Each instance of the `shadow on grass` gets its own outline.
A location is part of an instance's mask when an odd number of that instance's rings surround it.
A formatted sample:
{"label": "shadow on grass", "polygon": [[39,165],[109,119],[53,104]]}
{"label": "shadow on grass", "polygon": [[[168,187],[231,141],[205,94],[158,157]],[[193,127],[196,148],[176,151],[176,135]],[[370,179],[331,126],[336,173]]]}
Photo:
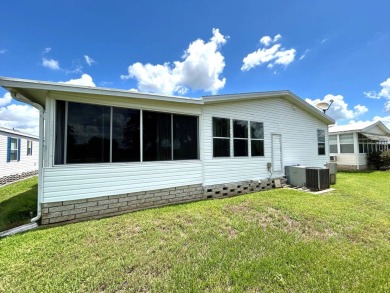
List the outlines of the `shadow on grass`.
{"label": "shadow on grass", "polygon": [[374,170],[368,169],[370,170],[348,170],[338,171],[338,173],[351,173],[351,174],[355,173],[360,174],[364,174],[373,173],[379,171],[385,171],[383,170]]}
{"label": "shadow on grass", "polygon": [[31,218],[31,212],[34,217],[36,215],[37,205],[37,201],[38,185],[34,184],[30,189],[22,193],[20,193],[0,203],[0,231],[7,230],[29,222]]}

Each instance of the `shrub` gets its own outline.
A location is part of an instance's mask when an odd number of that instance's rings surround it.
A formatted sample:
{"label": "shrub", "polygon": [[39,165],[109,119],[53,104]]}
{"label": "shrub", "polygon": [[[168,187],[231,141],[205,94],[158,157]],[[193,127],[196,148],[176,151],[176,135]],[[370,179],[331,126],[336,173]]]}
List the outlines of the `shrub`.
{"label": "shrub", "polygon": [[390,150],[383,152],[381,155],[384,166],[389,167],[390,165]]}
{"label": "shrub", "polygon": [[383,153],[380,151],[373,151],[369,153],[367,153],[367,164],[369,168],[378,170],[385,165],[384,164],[381,154]]}

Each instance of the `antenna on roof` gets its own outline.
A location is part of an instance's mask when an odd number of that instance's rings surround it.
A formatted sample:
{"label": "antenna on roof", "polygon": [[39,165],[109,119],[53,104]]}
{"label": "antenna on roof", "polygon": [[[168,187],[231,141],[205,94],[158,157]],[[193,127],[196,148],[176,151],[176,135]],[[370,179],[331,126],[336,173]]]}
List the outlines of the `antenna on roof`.
{"label": "antenna on roof", "polygon": [[334,101],[332,98],[330,101],[330,104],[329,104],[325,102],[321,102],[316,105],[316,107],[323,111],[324,113],[324,115],[329,108],[330,108]]}

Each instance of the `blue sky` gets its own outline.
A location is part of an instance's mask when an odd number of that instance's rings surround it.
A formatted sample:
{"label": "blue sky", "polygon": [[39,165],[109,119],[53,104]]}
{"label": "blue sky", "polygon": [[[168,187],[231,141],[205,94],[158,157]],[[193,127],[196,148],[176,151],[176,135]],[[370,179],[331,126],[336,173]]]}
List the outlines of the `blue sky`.
{"label": "blue sky", "polygon": [[[1,0],[0,5],[1,16],[0,37],[0,76],[59,82],[68,82],[85,85],[198,97],[204,95],[276,90],[290,90],[313,104],[323,101],[336,100],[327,114],[336,119],[337,124],[364,123],[380,119],[390,128],[390,20],[388,16],[390,2],[385,0],[373,1],[280,1],[202,1],[119,1],[55,1],[42,0],[32,1],[19,1]],[[0,126],[11,127],[36,134],[38,124],[37,111],[12,100],[5,90],[0,89]]]}

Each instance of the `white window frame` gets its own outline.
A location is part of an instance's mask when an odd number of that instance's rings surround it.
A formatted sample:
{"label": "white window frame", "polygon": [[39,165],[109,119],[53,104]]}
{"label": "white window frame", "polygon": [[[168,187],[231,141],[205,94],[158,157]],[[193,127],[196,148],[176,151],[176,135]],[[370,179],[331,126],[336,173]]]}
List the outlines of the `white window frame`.
{"label": "white window frame", "polygon": [[[18,138],[11,137],[10,140],[11,138],[10,149],[10,161],[18,161],[18,156],[19,156],[18,152],[19,148],[18,142]],[[13,143],[12,145],[12,140],[15,140],[16,143],[15,144],[16,148],[14,150],[12,147]],[[14,160],[13,158],[12,160],[12,154],[14,151],[16,155]]]}
{"label": "white window frame", "polygon": [[32,156],[32,151],[33,141],[31,140],[27,140],[27,156]]}

